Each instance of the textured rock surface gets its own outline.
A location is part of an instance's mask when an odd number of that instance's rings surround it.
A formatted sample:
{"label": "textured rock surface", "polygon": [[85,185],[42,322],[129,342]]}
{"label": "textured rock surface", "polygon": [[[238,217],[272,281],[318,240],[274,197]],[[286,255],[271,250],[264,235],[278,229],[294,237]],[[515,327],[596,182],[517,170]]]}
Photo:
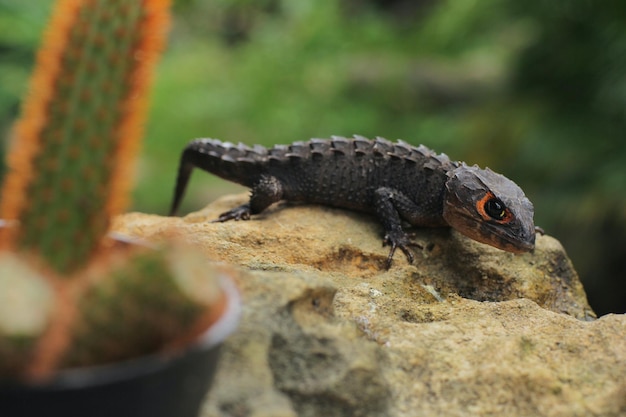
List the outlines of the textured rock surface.
{"label": "textured rock surface", "polygon": [[416,265],[409,265],[399,252],[390,271],[381,270],[389,249],[381,247],[381,228],[369,217],[335,209],[307,206],[278,206],[249,222],[207,223],[222,212],[246,200],[246,195],[228,196],[201,211],[180,219],[130,213],[117,219],[114,227],[118,232],[153,239],[176,230],[205,250],[209,258],[242,266],[240,284],[245,304],[241,328],[226,344],[216,383],[204,408],[202,417],[251,416],[412,416],[416,415],[479,416],[626,416],[626,316],[612,314],[593,321],[584,321],[593,317],[576,274],[559,243],[548,236],[538,236],[535,254],[513,255],[471,241],[450,230],[418,230],[416,238],[427,248],[418,253]]}

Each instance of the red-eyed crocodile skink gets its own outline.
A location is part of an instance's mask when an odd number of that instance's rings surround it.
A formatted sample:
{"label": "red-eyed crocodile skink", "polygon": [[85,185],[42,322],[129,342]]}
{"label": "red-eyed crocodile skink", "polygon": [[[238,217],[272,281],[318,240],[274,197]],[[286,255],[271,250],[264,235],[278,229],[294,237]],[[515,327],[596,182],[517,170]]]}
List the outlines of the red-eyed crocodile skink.
{"label": "red-eyed crocodile skink", "polygon": [[424,146],[415,147],[403,141],[391,142],[382,138],[372,140],[359,136],[352,138],[313,139],[286,145],[277,145],[269,149],[258,145],[253,147],[210,139],[198,139],[189,143],[182,153],[170,215],[175,214],[183,196],[193,168],[200,168],[223,178],[252,188],[249,202],[222,214],[214,221],[246,220],[279,200],[296,201],[326,205],[375,214],[385,230],[383,244],[392,247],[386,262],[389,268],[396,249],[401,249],[412,264],[414,256],[410,248],[414,244],[402,226],[402,220],[416,227],[450,227],[475,240],[515,254],[534,250],[535,230],[533,219],[533,206],[519,186],[507,178],[490,170],[452,161],[444,154],[437,154]]}

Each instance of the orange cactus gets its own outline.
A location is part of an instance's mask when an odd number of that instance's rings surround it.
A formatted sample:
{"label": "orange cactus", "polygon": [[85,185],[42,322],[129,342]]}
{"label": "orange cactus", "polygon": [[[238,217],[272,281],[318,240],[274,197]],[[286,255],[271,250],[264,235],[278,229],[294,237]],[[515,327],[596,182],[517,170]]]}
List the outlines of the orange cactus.
{"label": "orange cactus", "polygon": [[36,255],[57,272],[67,275],[85,266],[92,257],[108,227],[108,220],[125,208],[136,154],[138,150],[147,107],[147,94],[155,62],[163,45],[169,17],[169,0],[59,0],[43,41],[21,119],[16,124],[13,145],[8,157],[9,171],[5,180],[0,207],[1,218],[20,221],[20,228],[12,228],[2,236],[1,247],[21,250]]}

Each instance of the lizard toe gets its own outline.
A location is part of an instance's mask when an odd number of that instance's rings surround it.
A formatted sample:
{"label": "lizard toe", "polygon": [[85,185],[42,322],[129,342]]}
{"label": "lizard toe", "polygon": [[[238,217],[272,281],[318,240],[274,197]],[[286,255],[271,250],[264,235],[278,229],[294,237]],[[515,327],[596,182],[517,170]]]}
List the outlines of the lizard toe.
{"label": "lizard toe", "polygon": [[237,221],[240,220],[250,220],[250,209],[249,205],[245,204],[223,213],[219,215],[217,219],[211,221],[211,223],[222,222],[233,220]]}
{"label": "lizard toe", "polygon": [[405,255],[409,263],[413,264],[415,260],[415,256],[410,247],[416,247],[423,250],[423,246],[416,242],[413,242],[405,232],[389,232],[384,237],[383,242],[383,246],[391,246],[389,254],[386,261],[386,270],[391,267],[393,257],[398,247]]}

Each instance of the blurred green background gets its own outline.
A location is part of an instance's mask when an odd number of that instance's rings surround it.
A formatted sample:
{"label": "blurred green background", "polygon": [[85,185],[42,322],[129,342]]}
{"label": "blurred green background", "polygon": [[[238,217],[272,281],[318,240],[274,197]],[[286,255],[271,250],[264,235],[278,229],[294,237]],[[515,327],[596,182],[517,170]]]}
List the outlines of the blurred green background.
{"label": "blurred green background", "polygon": [[[133,210],[162,214],[168,210],[180,152],[193,137],[212,137],[251,144],[287,143],[312,137],[360,134],[421,143],[460,160],[490,167],[515,180],[535,204],[537,224],[562,241],[583,280],[596,313],[626,312],[626,3],[622,0],[589,1],[495,0],[175,0],[175,15],[169,45],[158,69],[143,152],[138,167]],[[52,5],[52,0],[0,0],[0,136],[7,142],[33,64],[35,51]],[[184,202],[183,212],[201,208],[220,194],[242,190],[198,171]]]}

